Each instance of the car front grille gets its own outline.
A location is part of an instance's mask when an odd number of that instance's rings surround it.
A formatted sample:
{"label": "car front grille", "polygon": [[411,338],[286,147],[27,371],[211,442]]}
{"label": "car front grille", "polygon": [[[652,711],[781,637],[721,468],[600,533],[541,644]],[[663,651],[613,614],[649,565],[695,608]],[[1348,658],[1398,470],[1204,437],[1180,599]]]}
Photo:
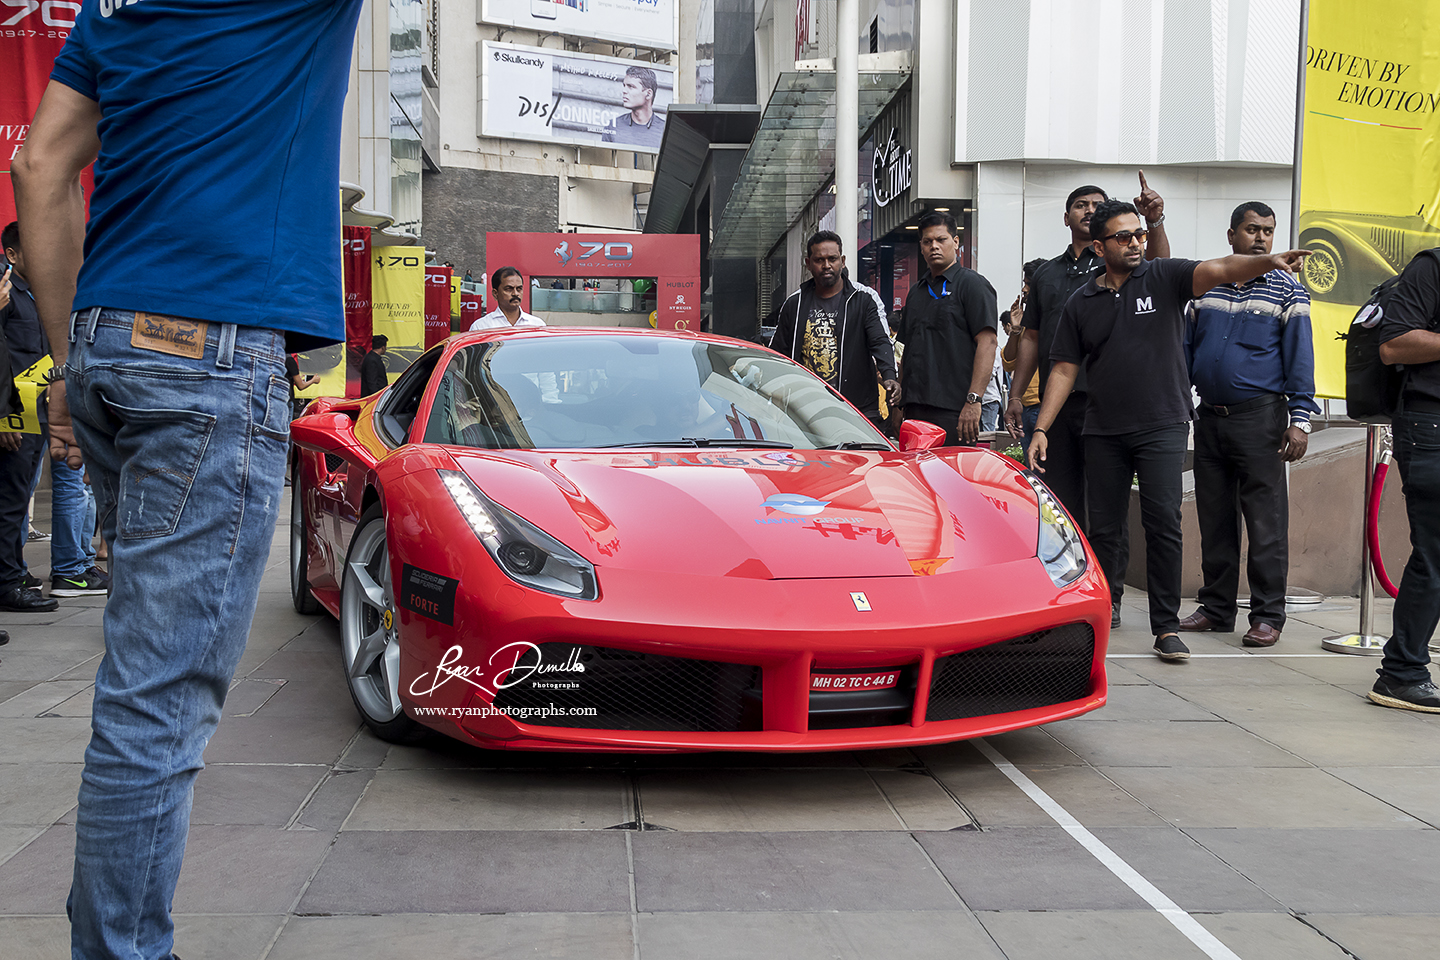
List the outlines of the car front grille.
{"label": "car front grille", "polygon": [[[495,707],[525,710],[527,715],[512,711],[512,718],[522,723],[541,726],[645,731],[734,732],[762,729],[760,667],[557,642],[539,643],[539,665],[560,666],[556,671],[531,670],[537,666],[533,652],[522,658],[511,676],[527,676],[496,694]],[[545,716],[546,708],[556,711]]]}
{"label": "car front grille", "polygon": [[935,661],[926,721],[954,720],[1053,705],[1085,697],[1089,692],[1095,642],[1092,627],[1078,622],[943,657]]}

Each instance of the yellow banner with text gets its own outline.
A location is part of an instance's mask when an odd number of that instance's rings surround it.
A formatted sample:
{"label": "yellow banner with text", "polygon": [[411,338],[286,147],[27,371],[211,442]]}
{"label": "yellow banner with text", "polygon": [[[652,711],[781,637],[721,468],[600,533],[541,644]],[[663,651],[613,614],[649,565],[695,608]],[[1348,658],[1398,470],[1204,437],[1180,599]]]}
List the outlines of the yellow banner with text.
{"label": "yellow banner with text", "polygon": [[1419,250],[1440,246],[1436,204],[1440,204],[1440,52],[1440,6],[1420,0],[1310,0],[1307,39],[1298,246],[1314,251],[1305,263],[1302,279],[1311,296],[1317,397],[1345,397],[1344,343],[1336,335],[1347,330],[1357,310],[1375,285],[1400,272]]}

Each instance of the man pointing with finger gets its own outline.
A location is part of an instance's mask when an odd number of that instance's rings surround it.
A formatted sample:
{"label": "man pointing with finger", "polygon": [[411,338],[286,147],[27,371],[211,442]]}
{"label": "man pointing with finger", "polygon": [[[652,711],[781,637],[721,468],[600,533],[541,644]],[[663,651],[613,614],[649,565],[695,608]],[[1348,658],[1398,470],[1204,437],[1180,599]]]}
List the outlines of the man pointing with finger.
{"label": "man pointing with finger", "polygon": [[[207,0],[84,3],[12,170],[24,248],[43,252],[30,280],[61,379],[50,388],[51,453],[78,468],[82,449],[112,557],[113,589],[104,613],[105,654],[95,677],[92,723],[75,820],[76,850],[69,906],[74,960],[168,960],[174,951],[171,906],[187,838],[192,787],[249,632],[281,501],[288,451],[287,352],[344,341],[338,191],[341,120],[361,0],[271,0],[265,3],[217,3]],[[79,174],[96,160],[87,226]]]}
{"label": "man pointing with finger", "polygon": [[1090,383],[1083,427],[1091,543],[1111,586],[1113,624],[1118,620],[1129,553],[1127,519],[1132,478],[1138,477],[1142,521],[1146,539],[1146,579],[1156,655],[1167,660],[1187,660],[1190,652],[1178,637],[1181,567],[1181,477],[1193,409],[1183,341],[1185,303],[1219,284],[1244,282],[1276,268],[1294,273],[1308,250],[1269,256],[1237,255],[1201,262],[1176,259],[1143,260],[1147,232],[1134,205],[1114,200],[1101,204],[1091,217],[1092,246],[1106,268],[1066,303],[1051,353],[1052,367],[1029,452],[1030,462],[1043,474],[1047,448],[1046,430],[1053,424],[1083,364]]}
{"label": "man pointing with finger", "polygon": [[[1104,261],[1092,247],[1090,229],[1093,210],[1110,198],[1102,188],[1090,184],[1075,188],[1067,199],[1063,222],[1070,232],[1070,244],[1062,254],[1039,267],[1031,281],[1031,294],[1022,320],[1026,331],[1019,346],[1014,379],[1023,384],[1038,370],[1042,398],[1050,368],[1050,352],[1063,308],[1071,296],[1104,268]],[[1083,369],[1049,432],[1045,481],[1083,530],[1088,530],[1085,501],[1085,459],[1082,433],[1087,399],[1087,385]],[[1170,256],[1164,225],[1164,200],[1147,182],[1143,171],[1139,171],[1140,194],[1133,202],[1146,221],[1148,233],[1145,257],[1151,259]],[[1021,397],[1012,396],[1006,414],[1006,425],[1013,437],[1023,436]]]}

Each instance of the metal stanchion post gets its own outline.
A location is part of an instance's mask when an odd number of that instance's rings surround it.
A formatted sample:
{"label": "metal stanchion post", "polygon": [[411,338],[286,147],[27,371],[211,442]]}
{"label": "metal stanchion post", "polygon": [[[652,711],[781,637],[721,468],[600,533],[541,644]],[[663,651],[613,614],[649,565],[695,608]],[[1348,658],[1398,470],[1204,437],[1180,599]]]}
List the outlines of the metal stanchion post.
{"label": "metal stanchion post", "polygon": [[[1326,637],[1321,642],[1324,649],[1332,652],[1366,656],[1381,656],[1386,638],[1372,635],[1373,625],[1374,581],[1368,542],[1362,522],[1361,562],[1362,566],[1362,578],[1360,598],[1360,620],[1358,633]],[[1364,503],[1368,512],[1374,481],[1375,466],[1380,456],[1380,450],[1390,442],[1389,427],[1372,424],[1367,426],[1367,446],[1365,463]]]}

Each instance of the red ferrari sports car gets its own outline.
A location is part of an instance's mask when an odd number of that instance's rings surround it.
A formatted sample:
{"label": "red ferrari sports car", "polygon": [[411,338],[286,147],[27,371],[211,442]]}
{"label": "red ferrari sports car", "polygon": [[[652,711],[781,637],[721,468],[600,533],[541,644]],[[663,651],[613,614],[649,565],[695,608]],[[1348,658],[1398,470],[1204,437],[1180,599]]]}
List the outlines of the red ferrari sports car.
{"label": "red ferrari sports car", "polygon": [[1005,456],[977,448],[932,449],[944,434],[930,424],[905,423],[899,450],[821,379],[777,353],[727,338],[655,331],[550,329],[459,334],[422,355],[385,390],[364,400],[321,399],[296,421],[290,574],[296,609],[338,617],[345,675],[363,720],[383,739],[406,742],[433,730],[488,748],[641,751],[855,749],[953,741],[1072,717],[1103,705],[1110,606],[1107,584],[1088,546],[1046,486]]}

